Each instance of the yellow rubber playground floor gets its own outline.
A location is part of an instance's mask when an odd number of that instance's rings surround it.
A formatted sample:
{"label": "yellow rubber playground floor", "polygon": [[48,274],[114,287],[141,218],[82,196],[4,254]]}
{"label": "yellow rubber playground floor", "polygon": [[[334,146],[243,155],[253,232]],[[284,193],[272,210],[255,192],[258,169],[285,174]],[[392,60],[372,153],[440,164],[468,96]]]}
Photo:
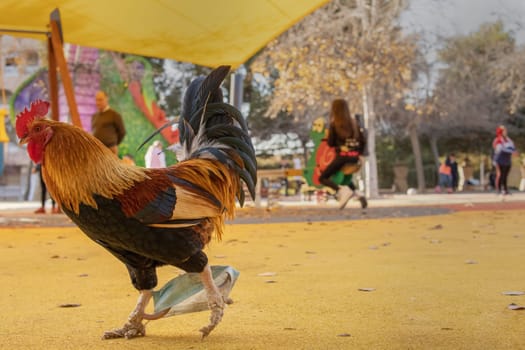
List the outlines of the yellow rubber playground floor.
{"label": "yellow rubber playground floor", "polygon": [[[242,273],[231,294],[235,304],[227,306],[222,323],[202,342],[198,329],[208,323],[208,312],[177,316],[148,323],[146,337],[130,340],[100,340],[104,331],[122,325],[135,304],[137,293],[130,284],[125,267],[108,253],[88,239],[76,227],[5,227],[0,229],[0,313],[0,349],[265,349],[525,349],[525,310],[510,310],[508,304],[525,305],[525,295],[504,295],[525,290],[525,214],[521,209],[462,211],[433,216],[316,222],[247,224],[228,224],[223,242],[213,242],[207,250],[212,265],[231,265]],[[159,270],[159,285],[180,273],[176,268],[165,267]],[[70,303],[77,307],[60,307]]]}

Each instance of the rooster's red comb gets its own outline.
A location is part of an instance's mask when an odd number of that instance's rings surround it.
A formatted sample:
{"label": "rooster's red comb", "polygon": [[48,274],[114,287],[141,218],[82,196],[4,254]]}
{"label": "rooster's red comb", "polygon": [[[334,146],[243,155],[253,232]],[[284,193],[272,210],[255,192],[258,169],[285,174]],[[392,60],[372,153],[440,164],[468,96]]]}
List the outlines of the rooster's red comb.
{"label": "rooster's red comb", "polygon": [[48,101],[40,100],[35,100],[30,104],[29,110],[26,108],[16,116],[16,132],[18,137],[22,138],[26,136],[28,132],[28,125],[35,119],[39,119],[44,117],[47,115],[50,104]]}

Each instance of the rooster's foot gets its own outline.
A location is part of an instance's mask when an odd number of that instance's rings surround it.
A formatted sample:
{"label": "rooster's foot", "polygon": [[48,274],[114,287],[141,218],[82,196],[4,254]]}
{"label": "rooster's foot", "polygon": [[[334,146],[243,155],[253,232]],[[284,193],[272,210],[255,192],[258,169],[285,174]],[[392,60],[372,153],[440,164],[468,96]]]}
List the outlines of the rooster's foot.
{"label": "rooster's foot", "polygon": [[210,322],[207,326],[201,328],[200,331],[202,334],[202,339],[209,335],[214,328],[219,324],[223,316],[225,303],[232,303],[231,299],[224,300],[221,294],[215,294],[209,296],[209,300],[208,304],[211,311]]}
{"label": "rooster's foot", "polygon": [[122,338],[131,339],[137,337],[141,337],[146,335],[145,326],[142,322],[143,317],[139,317],[138,314],[132,314],[122,328],[120,328],[104,332],[102,339],[109,339]]}
{"label": "rooster's foot", "polygon": [[[146,335],[146,325],[142,324],[142,320],[144,319],[144,313],[140,310],[134,310],[128,318],[128,322],[126,322],[122,328],[112,329],[114,330],[104,332],[102,339],[108,339],[123,338],[130,339],[138,337],[142,337]],[[139,298],[139,305],[141,308],[144,303],[142,302],[143,298]]]}
{"label": "rooster's foot", "polygon": [[167,310],[151,315],[145,313],[145,309],[152,296],[151,290],[141,290],[139,296],[136,307],[129,316],[127,321],[122,328],[104,332],[102,339],[124,338],[129,339],[146,335],[145,326],[142,322],[144,319],[149,320],[154,320],[164,316],[168,310]]}
{"label": "rooster's foot", "polygon": [[131,339],[137,337],[145,336],[145,327],[142,323],[135,324],[128,322],[121,328],[108,331],[104,332],[102,339],[109,339],[122,338]]}

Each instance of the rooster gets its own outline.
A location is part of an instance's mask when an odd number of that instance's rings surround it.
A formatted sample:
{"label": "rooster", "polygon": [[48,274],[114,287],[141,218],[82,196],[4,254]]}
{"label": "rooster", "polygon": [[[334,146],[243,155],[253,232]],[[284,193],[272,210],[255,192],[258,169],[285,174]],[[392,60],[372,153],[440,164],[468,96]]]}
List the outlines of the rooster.
{"label": "rooster", "polygon": [[184,153],[183,160],[169,168],[149,169],[125,164],[93,136],[77,127],[45,118],[50,104],[46,101],[35,101],[16,117],[16,131],[21,144],[27,144],[28,155],[36,163],[42,163],[42,174],[50,194],[60,205],[63,211],[87,236],[107,250],[126,265],[132,284],[139,292],[137,304],[122,328],[105,332],[103,338],[145,336],[145,326],[141,321],[161,318],[163,314],[147,314],[145,309],[157,284],[156,268],[165,265],[173,265],[187,272],[199,273],[206,293],[211,314],[209,324],[201,329],[202,337],[206,337],[222,319],[225,302],[213,279],[207,257],[202,249],[210,242],[213,232],[220,240],[226,218],[233,218],[237,198],[242,206],[245,198],[242,182],[246,185],[253,199],[256,180],[256,163],[254,151],[245,122],[240,112],[232,106],[224,103],[220,85],[230,70],[230,66],[220,66],[205,77],[199,77],[192,81],[185,93],[179,125],[181,145]]}

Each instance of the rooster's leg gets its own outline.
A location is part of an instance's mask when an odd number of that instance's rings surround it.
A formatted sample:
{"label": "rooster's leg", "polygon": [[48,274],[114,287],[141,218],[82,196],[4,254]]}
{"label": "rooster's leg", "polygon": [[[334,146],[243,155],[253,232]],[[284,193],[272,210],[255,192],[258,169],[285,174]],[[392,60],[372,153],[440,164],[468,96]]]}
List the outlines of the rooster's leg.
{"label": "rooster's leg", "polygon": [[103,336],[103,339],[107,339],[120,338],[124,337],[128,339],[141,336],[145,336],[145,325],[141,323],[144,319],[149,320],[154,320],[162,317],[168,310],[151,315],[144,312],[152,296],[152,290],[141,290],[136,306],[129,316],[127,321],[122,328],[109,331],[106,331]]}
{"label": "rooster's leg", "polygon": [[204,269],[200,274],[201,279],[208,297],[208,305],[211,311],[210,322],[208,325],[200,329],[203,338],[209,335],[212,330],[218,325],[222,318],[225,302],[221,293],[213,280],[211,270],[209,265],[206,265]]}

